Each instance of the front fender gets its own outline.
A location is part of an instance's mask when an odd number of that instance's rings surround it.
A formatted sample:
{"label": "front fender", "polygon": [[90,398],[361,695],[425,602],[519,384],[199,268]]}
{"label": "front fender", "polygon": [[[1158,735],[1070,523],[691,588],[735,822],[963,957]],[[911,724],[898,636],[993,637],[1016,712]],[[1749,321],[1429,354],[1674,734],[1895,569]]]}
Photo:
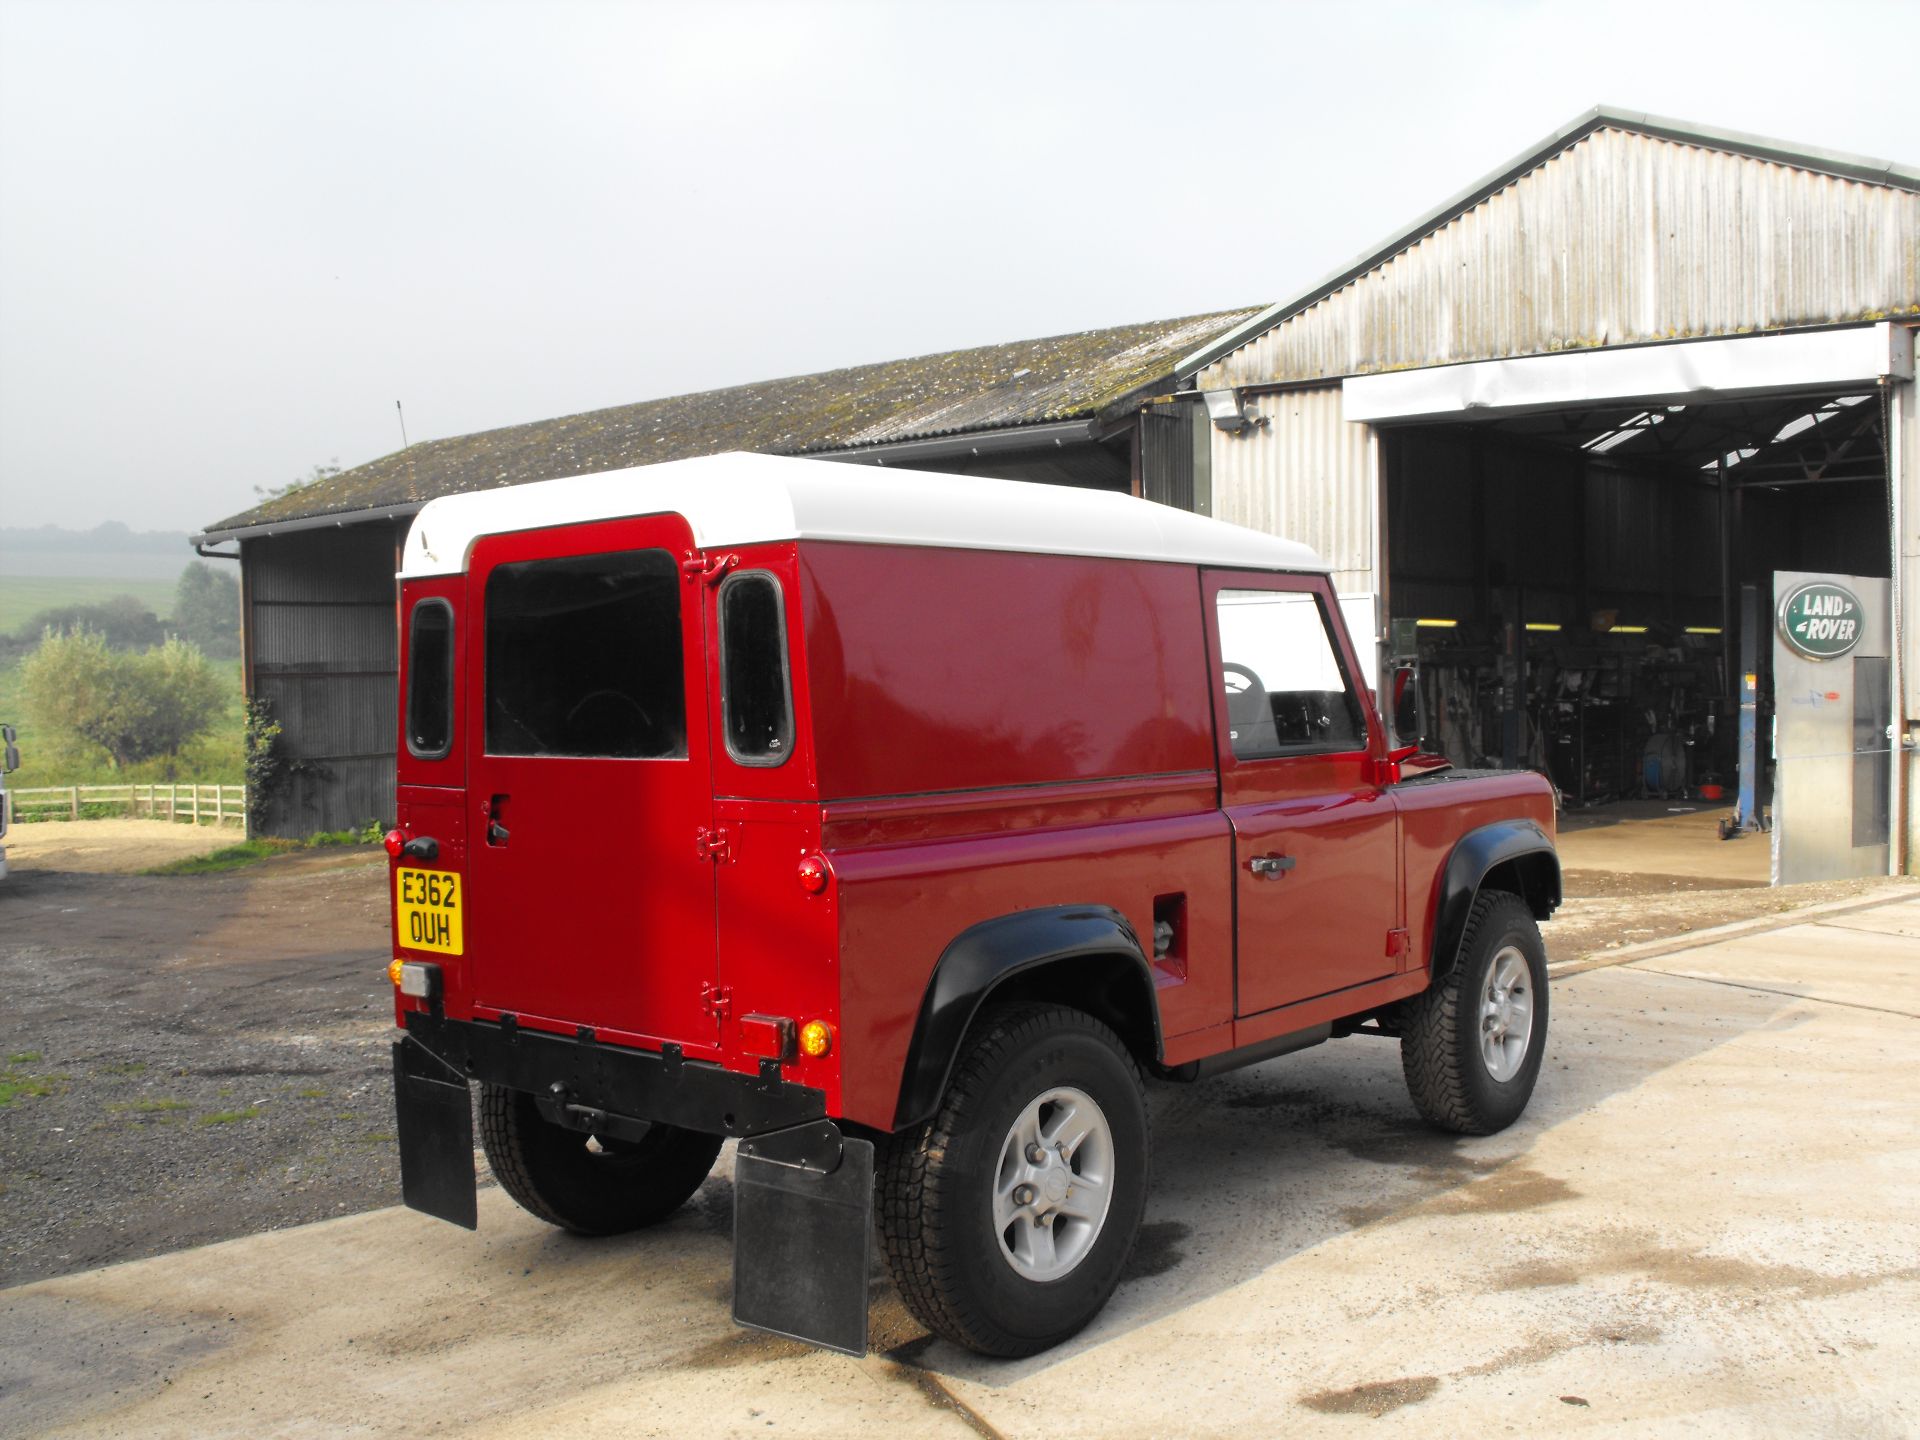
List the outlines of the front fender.
{"label": "front fender", "polygon": [[1154,1052],[1160,1049],[1160,1024],[1149,963],[1130,922],[1110,906],[1046,906],[1001,916],[973,925],[950,942],[937,962],[921,1005],[903,1075],[894,1128],[901,1129],[928,1119],[937,1110],[966,1033],[982,1004],[1011,977],[1053,965],[1088,964],[1118,967],[1126,983],[1139,985],[1152,1021]]}
{"label": "front fender", "polygon": [[1552,840],[1536,822],[1523,818],[1496,822],[1471,831],[1456,844],[1441,875],[1430,961],[1433,981],[1441,979],[1458,963],[1460,948],[1475,899],[1490,875],[1499,869],[1514,877],[1511,887],[1521,894],[1538,920],[1548,919],[1562,899],[1560,864]]}

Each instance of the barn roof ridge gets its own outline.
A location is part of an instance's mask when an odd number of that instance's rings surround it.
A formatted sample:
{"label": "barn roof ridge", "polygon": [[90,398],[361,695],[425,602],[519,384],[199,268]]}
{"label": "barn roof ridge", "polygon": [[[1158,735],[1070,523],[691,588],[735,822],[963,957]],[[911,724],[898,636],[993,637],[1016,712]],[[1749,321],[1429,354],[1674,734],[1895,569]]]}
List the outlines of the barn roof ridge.
{"label": "barn roof ridge", "polygon": [[1826,150],[1602,104],[1592,108],[1289,299],[1274,304],[1182,358],[1175,372],[1182,384],[1222,358],[1365,275],[1447,221],[1466,212],[1552,158],[1603,129],[1617,129],[1704,148],[1723,151],[1868,184],[1920,192],[1920,169],[1877,158]]}
{"label": "barn roof ridge", "polygon": [[895,443],[977,433],[1006,432],[1102,418],[1119,403],[1170,378],[1178,355],[1256,311],[1246,307],[942,351],[631,402],[415,443],[209,525],[196,540],[220,540],[271,528],[350,523],[409,514],[430,499],[445,495],[735,450],[814,455],[853,453]]}

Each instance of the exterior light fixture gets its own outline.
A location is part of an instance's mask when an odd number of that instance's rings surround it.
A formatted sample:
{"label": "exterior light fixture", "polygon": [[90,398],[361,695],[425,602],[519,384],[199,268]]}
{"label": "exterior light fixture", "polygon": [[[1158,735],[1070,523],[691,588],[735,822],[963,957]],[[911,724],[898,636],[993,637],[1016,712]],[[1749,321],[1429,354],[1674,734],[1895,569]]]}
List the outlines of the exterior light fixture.
{"label": "exterior light fixture", "polygon": [[1247,413],[1236,390],[1202,391],[1210,420],[1217,429],[1229,434],[1237,434],[1250,427],[1266,423]]}

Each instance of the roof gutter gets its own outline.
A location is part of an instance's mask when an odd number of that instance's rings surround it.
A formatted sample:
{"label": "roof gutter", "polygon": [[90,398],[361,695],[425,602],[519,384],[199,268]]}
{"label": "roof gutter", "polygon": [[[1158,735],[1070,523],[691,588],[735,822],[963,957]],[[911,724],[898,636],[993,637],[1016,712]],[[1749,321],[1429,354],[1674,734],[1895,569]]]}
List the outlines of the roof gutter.
{"label": "roof gutter", "polygon": [[[417,513],[428,502],[416,500],[356,510],[337,512],[223,528],[213,528],[189,538],[200,554],[206,554],[205,545],[232,541],[254,540],[313,530],[339,528],[366,523],[407,518]],[[208,558],[236,558],[228,554],[215,553]]]}
{"label": "roof gutter", "polygon": [[925,439],[881,443],[840,450],[795,452],[802,457],[848,463],[914,466],[925,462],[967,456],[981,456],[1090,443],[1095,439],[1093,419],[1057,422]]}

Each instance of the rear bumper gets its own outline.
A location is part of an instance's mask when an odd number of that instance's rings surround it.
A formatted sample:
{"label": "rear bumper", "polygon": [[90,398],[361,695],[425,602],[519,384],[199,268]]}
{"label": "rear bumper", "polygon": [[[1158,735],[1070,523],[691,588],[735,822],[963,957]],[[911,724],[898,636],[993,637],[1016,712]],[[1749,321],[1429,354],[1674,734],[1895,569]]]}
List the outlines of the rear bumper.
{"label": "rear bumper", "polygon": [[710,1063],[682,1059],[673,1045],[662,1054],[480,1021],[459,1021],[418,1011],[405,1015],[406,1036],[462,1077],[536,1095],[554,1109],[553,1118],[593,1131],[606,1119],[664,1123],[710,1134],[738,1137],[762,1134],[827,1117],[823,1090],[783,1080],[778,1061],[764,1060],[757,1075],[740,1074]]}

